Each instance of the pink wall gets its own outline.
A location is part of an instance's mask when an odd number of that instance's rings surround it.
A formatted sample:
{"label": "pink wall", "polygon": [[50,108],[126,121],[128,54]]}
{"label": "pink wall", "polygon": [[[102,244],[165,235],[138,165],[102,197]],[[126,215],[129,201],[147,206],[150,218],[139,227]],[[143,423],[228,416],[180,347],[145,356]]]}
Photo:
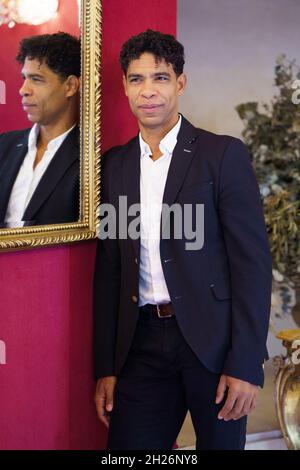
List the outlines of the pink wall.
{"label": "pink wall", "polygon": [[[94,384],[92,378],[92,284],[95,241],[75,245],[0,254],[0,339],[6,343],[6,365],[0,363],[0,449],[90,449],[105,448],[106,434],[96,418],[93,400]],[[135,132],[135,125],[122,94],[121,77],[117,61],[118,52],[121,44],[129,36],[149,27],[176,34],[176,0],[143,0],[121,0],[115,1],[103,0],[103,85],[102,132],[104,149],[125,141]],[[8,50],[4,41],[5,30],[0,27],[0,44]],[[1,51],[0,72],[4,69],[5,59]],[[13,113],[6,124],[13,128],[14,118]],[[69,18],[69,14],[62,19],[60,26]],[[10,42],[9,51],[14,48]],[[64,5],[68,0],[60,3]]]}

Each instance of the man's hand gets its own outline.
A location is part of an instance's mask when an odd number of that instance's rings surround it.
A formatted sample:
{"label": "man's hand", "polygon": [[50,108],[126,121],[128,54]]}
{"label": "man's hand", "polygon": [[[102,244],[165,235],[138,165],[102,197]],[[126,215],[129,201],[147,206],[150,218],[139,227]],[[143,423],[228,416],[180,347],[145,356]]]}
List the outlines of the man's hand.
{"label": "man's hand", "polygon": [[99,419],[108,429],[109,426],[109,419],[108,413],[112,411],[114,403],[114,392],[117,380],[116,376],[109,376],[101,378],[97,381],[95,396],[95,401]]}
{"label": "man's hand", "polygon": [[217,418],[227,421],[232,419],[236,420],[245,415],[247,415],[255,408],[257,400],[258,390],[258,386],[252,384],[248,382],[240,380],[236,378],[225,375],[222,375],[219,382],[216,397],[216,404],[219,404],[223,400],[225,392],[228,386],[228,393],[226,401],[219,413]]}

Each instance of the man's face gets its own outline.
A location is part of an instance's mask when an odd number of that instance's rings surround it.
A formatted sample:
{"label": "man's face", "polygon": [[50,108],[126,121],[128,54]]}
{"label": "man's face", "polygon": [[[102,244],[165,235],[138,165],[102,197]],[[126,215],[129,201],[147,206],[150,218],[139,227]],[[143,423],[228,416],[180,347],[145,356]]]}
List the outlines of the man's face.
{"label": "man's face", "polygon": [[39,60],[26,58],[22,70],[22,75],[25,81],[19,91],[22,98],[22,102],[23,108],[26,113],[29,120],[42,126],[53,125],[59,121],[66,111],[68,107],[68,97],[70,96],[68,84],[68,79],[64,81],[43,62],[41,64]]}
{"label": "man's face", "polygon": [[154,55],[150,53],[143,53],[138,60],[131,61],[128,68],[126,77],[123,77],[124,88],[129,101],[130,108],[141,126],[145,128],[163,128],[176,121],[178,113],[178,97],[183,93],[186,83],[186,78],[184,74],[177,77],[171,64],[167,64],[164,60],[157,62]]}

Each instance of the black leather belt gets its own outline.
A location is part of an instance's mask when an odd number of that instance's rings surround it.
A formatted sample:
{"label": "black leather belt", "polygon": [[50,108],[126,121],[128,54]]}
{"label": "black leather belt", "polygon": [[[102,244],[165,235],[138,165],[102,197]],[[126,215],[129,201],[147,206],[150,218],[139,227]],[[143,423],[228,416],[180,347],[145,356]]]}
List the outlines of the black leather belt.
{"label": "black leather belt", "polygon": [[140,307],[143,312],[147,312],[152,314],[160,318],[167,318],[171,317],[175,315],[171,302],[163,304],[146,304],[141,307]]}

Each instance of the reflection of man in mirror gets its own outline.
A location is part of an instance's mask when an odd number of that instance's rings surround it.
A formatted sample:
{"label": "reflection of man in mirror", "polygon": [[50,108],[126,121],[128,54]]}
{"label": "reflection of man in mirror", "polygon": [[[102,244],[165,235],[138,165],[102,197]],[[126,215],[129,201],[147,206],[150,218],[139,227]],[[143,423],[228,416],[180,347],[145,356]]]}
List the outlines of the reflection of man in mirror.
{"label": "reflection of man in mirror", "polygon": [[33,125],[31,129],[9,132],[0,135],[0,223],[10,226],[28,224],[41,224],[70,222],[79,220],[79,134],[78,123],[79,117],[80,65],[80,40],[68,34],[60,33],[29,37],[21,41],[17,59],[22,65],[22,75],[24,82],[20,90],[23,108]]}

